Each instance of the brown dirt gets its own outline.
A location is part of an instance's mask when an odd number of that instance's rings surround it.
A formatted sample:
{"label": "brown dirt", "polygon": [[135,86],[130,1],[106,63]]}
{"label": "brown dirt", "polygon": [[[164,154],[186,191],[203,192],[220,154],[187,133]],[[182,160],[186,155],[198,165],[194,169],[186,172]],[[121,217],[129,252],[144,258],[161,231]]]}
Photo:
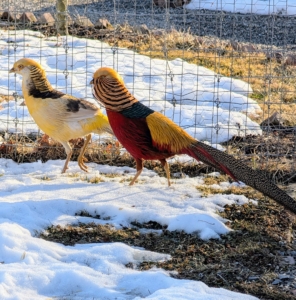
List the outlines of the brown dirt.
{"label": "brown dirt", "polygon": [[[285,300],[296,299],[295,263],[296,257],[296,245],[294,241],[295,225],[295,218],[272,201],[261,196],[258,206],[251,204],[246,204],[242,206],[234,205],[227,205],[221,215],[230,221],[226,224],[235,230],[229,234],[221,236],[220,240],[213,239],[206,241],[199,239],[197,234],[187,234],[183,232],[170,232],[163,226],[153,221],[142,224],[132,221],[130,227],[117,230],[110,225],[97,225],[93,223],[81,224],[75,226],[69,225],[65,227],[57,226],[52,226],[39,236],[50,241],[62,243],[66,245],[73,245],[77,243],[99,243],[122,242],[132,246],[138,246],[153,251],[170,254],[172,259],[164,262],[146,261],[137,266],[127,263],[127,267],[135,268],[141,270],[147,270],[154,266],[162,268],[171,272],[171,276],[182,279],[200,280],[213,287],[220,287],[253,295],[261,299],[276,300],[281,299]],[[76,214],[91,218],[101,218],[97,215],[93,216],[84,211]],[[141,233],[140,228],[152,229],[150,233]]]}

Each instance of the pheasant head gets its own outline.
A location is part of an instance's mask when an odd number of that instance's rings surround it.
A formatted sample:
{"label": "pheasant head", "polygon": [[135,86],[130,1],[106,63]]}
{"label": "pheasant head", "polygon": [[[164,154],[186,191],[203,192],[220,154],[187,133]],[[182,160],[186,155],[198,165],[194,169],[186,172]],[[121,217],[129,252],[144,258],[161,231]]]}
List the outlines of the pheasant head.
{"label": "pheasant head", "polygon": [[15,73],[19,74],[23,76],[23,83],[24,83],[29,85],[29,89],[36,89],[40,91],[41,92],[47,92],[53,90],[52,86],[51,85],[47,79],[45,70],[42,67],[39,63],[31,59],[27,58],[22,58],[15,62],[9,73]]}
{"label": "pheasant head", "polygon": [[95,72],[92,79],[90,83],[92,86],[93,96],[108,110],[117,111],[121,111],[125,109],[129,108],[138,101],[127,89],[121,76],[114,70],[106,67],[102,67]]}

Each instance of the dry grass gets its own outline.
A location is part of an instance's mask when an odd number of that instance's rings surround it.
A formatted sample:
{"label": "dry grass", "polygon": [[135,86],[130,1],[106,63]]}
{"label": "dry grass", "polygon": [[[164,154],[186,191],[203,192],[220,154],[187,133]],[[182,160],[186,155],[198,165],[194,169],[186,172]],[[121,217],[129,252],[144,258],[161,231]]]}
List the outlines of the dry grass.
{"label": "dry grass", "polygon": [[281,64],[274,58],[270,59],[267,55],[264,50],[260,50],[252,52],[234,50],[230,42],[220,40],[207,37],[200,37],[192,35],[188,32],[181,32],[173,30],[166,34],[160,34],[142,35],[132,34],[132,28],[127,26],[120,28],[122,34],[119,39],[116,34],[104,37],[103,39],[112,45],[131,49],[141,54],[156,58],[171,60],[181,58],[187,62],[196,64],[210,69],[222,75],[240,79],[250,84],[253,89],[253,93],[249,96],[257,101],[264,112],[260,115],[252,118],[258,122],[261,122],[270,115],[277,111],[281,112],[288,125],[295,125],[296,123],[294,116],[296,95],[296,76],[295,67],[288,67]]}
{"label": "dry grass", "polygon": [[252,199],[264,199],[264,195],[260,192],[257,191],[250,187],[246,186],[242,187],[238,186],[230,186],[226,188],[219,186],[220,183],[225,182],[229,182],[230,178],[226,175],[212,176],[207,175],[204,177],[204,181],[203,185],[198,185],[196,188],[201,192],[203,197],[206,197],[210,195],[219,194],[229,195],[230,194],[241,195],[245,195],[247,198]]}
{"label": "dry grass", "polygon": [[223,175],[215,176],[208,175],[204,177],[204,183],[205,185],[209,185],[218,184],[222,182],[228,182],[228,180],[229,180],[227,175]]}
{"label": "dry grass", "polygon": [[256,199],[264,197],[261,193],[249,187],[240,187],[232,186],[228,188],[224,188],[226,189],[205,185],[201,185],[196,187],[198,190],[202,192],[202,196],[204,197],[208,197],[209,195],[218,194],[231,195],[229,194],[244,195],[251,199]]}

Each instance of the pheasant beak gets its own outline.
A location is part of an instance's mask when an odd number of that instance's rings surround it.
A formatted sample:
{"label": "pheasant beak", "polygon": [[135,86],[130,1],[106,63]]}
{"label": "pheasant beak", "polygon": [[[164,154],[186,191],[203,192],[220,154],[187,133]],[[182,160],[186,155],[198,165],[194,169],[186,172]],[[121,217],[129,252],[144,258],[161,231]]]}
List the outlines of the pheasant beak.
{"label": "pheasant beak", "polygon": [[94,79],[92,79],[89,84],[92,85],[94,84]]}
{"label": "pheasant beak", "polygon": [[9,72],[10,73],[15,73],[16,71],[14,68],[14,67],[10,69]]}

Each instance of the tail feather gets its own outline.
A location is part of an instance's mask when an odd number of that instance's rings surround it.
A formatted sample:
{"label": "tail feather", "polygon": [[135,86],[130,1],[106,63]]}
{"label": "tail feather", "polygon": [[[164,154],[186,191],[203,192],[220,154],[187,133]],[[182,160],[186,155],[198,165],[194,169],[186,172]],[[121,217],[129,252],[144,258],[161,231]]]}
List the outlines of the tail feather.
{"label": "tail feather", "polygon": [[[200,146],[195,144],[192,148],[193,157],[213,167],[222,171],[231,177],[236,181],[238,181],[238,180],[228,167],[225,164],[225,162],[221,163],[216,157],[217,155],[212,155],[210,151],[204,147],[201,147],[203,146],[207,146],[206,144],[199,142],[198,143],[202,145],[202,146]],[[220,153],[226,154],[214,148],[213,149],[217,151],[218,155]]]}
{"label": "tail feather", "polygon": [[231,176],[234,180],[241,181],[250,186],[261,192],[265,195],[271,198],[280,204],[284,206],[296,214],[296,201],[286,193],[269,180],[265,172],[260,170],[255,170],[249,167],[233,157],[233,156],[227,154],[208,145],[198,141],[192,145],[181,153],[187,154],[194,158],[220,170]]}
{"label": "tail feather", "polygon": [[103,127],[103,130],[108,133],[112,135],[114,135],[114,133],[110,125],[108,124],[107,126]]}
{"label": "tail feather", "polygon": [[107,124],[102,127],[98,127],[92,131],[94,133],[101,134],[105,132],[110,134],[113,135],[114,135],[114,133],[110,125]]}
{"label": "tail feather", "polygon": [[99,114],[98,114],[94,120],[95,123],[94,124],[92,132],[100,134],[104,132],[106,132],[112,135],[114,135],[114,133],[109,123],[108,117],[105,115],[101,113]]}

